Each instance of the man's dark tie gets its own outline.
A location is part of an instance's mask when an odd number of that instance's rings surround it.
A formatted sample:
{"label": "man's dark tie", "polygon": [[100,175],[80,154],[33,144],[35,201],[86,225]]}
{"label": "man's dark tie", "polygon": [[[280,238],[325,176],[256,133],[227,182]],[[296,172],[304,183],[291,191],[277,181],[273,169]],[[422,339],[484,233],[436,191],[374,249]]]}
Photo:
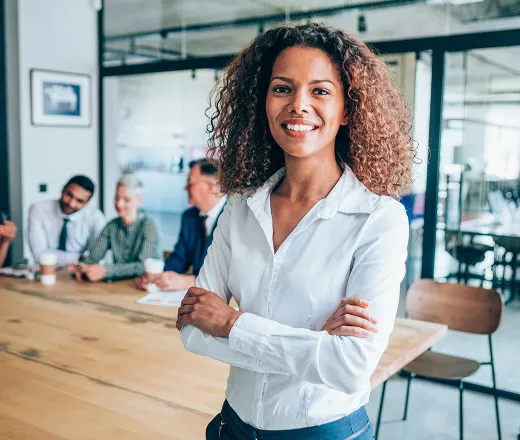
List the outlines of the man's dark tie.
{"label": "man's dark tie", "polygon": [[68,218],[64,218],[63,224],[60,235],[59,240],[58,250],[65,251],[66,251],[67,231],[67,225],[70,220]]}
{"label": "man's dark tie", "polygon": [[201,232],[203,240],[203,242],[205,242],[207,238],[206,222],[205,224],[207,217],[208,216],[200,214],[201,224]]}

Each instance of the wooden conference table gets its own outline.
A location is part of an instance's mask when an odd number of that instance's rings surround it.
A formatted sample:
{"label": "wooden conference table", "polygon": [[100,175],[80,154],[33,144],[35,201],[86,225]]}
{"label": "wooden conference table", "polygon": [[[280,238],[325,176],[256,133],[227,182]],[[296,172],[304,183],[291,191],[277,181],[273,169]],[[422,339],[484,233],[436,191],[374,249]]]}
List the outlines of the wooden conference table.
{"label": "wooden conference table", "polygon": [[[185,351],[175,326],[176,309],[140,305],[135,302],[143,293],[136,290],[130,282],[107,284],[79,284],[61,274],[55,286],[47,287],[37,282],[0,277],[0,439],[126,439],[203,439],[206,425],[219,410],[223,401],[228,370],[226,365]],[[371,380],[373,388],[378,386],[443,337],[447,329],[442,325],[404,319],[398,319],[388,348]]]}

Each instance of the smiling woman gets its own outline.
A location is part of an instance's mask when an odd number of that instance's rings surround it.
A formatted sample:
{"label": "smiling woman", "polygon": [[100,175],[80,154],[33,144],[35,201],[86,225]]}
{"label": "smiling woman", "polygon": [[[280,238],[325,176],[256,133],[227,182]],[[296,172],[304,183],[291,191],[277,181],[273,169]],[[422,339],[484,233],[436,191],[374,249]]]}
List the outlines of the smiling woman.
{"label": "smiling woman", "polygon": [[[96,282],[104,280],[109,281],[121,279],[138,277],[144,274],[144,261],[149,258],[158,258],[158,232],[154,221],[138,211],[143,199],[143,186],[140,180],[133,175],[127,174],[120,178],[116,186],[116,191],[114,203],[118,216],[107,224],[99,237],[89,249],[89,255],[83,258],[80,265],[70,265],[69,270],[75,272],[78,282],[85,280]],[[103,265],[99,262],[106,257],[108,250],[112,250],[113,263]]]}
{"label": "smiling woman", "polygon": [[[223,411],[208,425],[205,438],[301,440],[373,439],[370,422],[364,407],[370,395],[370,377],[387,345],[393,327],[405,265],[409,225],[402,205],[393,199],[411,180],[412,151],[406,109],[383,64],[362,42],[338,30],[313,24],[273,29],[257,37],[229,66],[216,93],[216,111],[211,121],[211,156],[219,161],[219,179],[223,190],[231,194],[216,228],[213,241],[195,284],[182,301],[177,322],[186,349],[231,364]],[[228,305],[232,297],[240,307],[238,311]]]}
{"label": "smiling woman", "polygon": [[[336,101],[336,97],[344,100],[343,116],[349,121],[340,126],[335,137],[335,153],[337,164],[349,166],[361,182],[370,190],[379,195],[397,195],[408,187],[412,179],[411,165],[415,152],[410,134],[411,124],[404,100],[388,73],[386,65],[363,43],[351,35],[314,24],[304,27],[281,27],[256,39],[237,56],[228,68],[221,84],[215,88],[213,96],[216,110],[211,119],[210,130],[210,156],[222,162],[221,179],[225,192],[238,193],[259,187],[275,172],[284,166],[284,157],[277,144],[272,120],[268,118],[266,103],[273,95],[296,95],[295,85],[301,94],[302,84],[294,84],[294,74],[289,71],[283,74],[272,72],[276,60],[282,70],[306,51],[301,49],[313,49],[291,71],[303,69],[308,79],[306,93],[314,103]],[[309,58],[321,52],[321,68],[328,64],[322,77],[309,75]],[[319,126],[315,120],[308,120],[305,127],[292,127],[292,133]],[[284,60],[279,59],[280,54],[289,48],[298,53]],[[298,99],[305,99],[305,95],[298,95]],[[323,125],[318,131],[329,128]]]}

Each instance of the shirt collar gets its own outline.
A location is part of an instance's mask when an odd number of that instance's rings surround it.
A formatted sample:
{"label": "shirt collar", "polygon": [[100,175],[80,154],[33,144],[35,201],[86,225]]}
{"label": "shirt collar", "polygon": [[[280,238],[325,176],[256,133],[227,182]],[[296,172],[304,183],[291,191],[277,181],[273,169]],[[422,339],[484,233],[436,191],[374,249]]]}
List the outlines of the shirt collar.
{"label": "shirt collar", "polygon": [[80,218],[85,214],[87,214],[91,211],[90,201],[82,208],[74,213],[70,215],[66,215],[62,210],[61,208],[60,199],[59,199],[55,201],[55,211],[58,217],[64,219],[66,218],[73,222],[77,221]]}
{"label": "shirt collar", "polygon": [[135,221],[129,225],[125,225],[122,220],[118,215],[117,219],[120,227],[125,229],[129,231],[131,231],[139,226],[141,221],[145,219],[145,214],[141,211],[139,211],[137,217]]}
{"label": "shirt collar", "polygon": [[[322,200],[317,215],[321,218],[328,219],[333,217],[336,212],[370,214],[374,209],[379,197],[375,194],[369,191],[356,177],[350,167],[345,166],[344,172],[336,184],[326,198]],[[272,176],[251,196],[247,199],[247,203],[250,208],[257,217],[261,217],[270,212],[270,208],[268,204],[270,200],[270,194],[285,175],[285,168],[281,168]]]}
{"label": "shirt collar", "polygon": [[204,215],[212,219],[216,219],[222,210],[227,200],[227,196],[223,196],[207,213],[205,213],[201,211],[200,212],[201,215]]}

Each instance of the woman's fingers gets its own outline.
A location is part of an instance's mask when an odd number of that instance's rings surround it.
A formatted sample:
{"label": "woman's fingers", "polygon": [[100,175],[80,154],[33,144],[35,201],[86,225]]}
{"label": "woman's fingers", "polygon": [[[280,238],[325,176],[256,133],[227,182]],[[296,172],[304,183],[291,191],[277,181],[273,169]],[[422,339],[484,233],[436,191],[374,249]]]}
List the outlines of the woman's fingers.
{"label": "woman's fingers", "polygon": [[193,297],[185,296],[181,302],[181,306],[188,305],[192,305],[200,301],[199,300],[197,297]]}
{"label": "woman's fingers", "polygon": [[367,338],[371,333],[371,332],[361,328],[348,326],[341,326],[328,332],[332,335],[339,336],[350,336],[363,338]]}
{"label": "woman's fingers", "polygon": [[337,319],[343,315],[352,315],[366,320],[372,322],[370,323],[375,324],[378,322],[370,314],[366,308],[358,306],[351,304],[346,304],[340,306],[332,316],[332,320]]}
{"label": "woman's fingers", "polygon": [[176,328],[180,331],[182,327],[182,326],[186,325],[190,323],[190,315],[188,314],[184,314],[186,315],[178,315],[178,317],[176,323]]}
{"label": "woman's fingers", "polygon": [[349,304],[354,305],[365,308],[369,306],[370,305],[370,301],[369,301],[364,298],[354,296],[352,297],[343,298],[340,303],[340,307],[343,305]]}
{"label": "woman's fingers", "polygon": [[184,305],[178,308],[178,316],[186,315],[191,313],[193,310],[193,305],[189,304],[190,305]]}
{"label": "woman's fingers", "polygon": [[337,318],[332,320],[329,326],[330,329],[333,330],[339,327],[346,326],[357,327],[368,331],[373,333],[377,333],[376,327],[368,320],[351,315],[346,314],[340,316]]}

